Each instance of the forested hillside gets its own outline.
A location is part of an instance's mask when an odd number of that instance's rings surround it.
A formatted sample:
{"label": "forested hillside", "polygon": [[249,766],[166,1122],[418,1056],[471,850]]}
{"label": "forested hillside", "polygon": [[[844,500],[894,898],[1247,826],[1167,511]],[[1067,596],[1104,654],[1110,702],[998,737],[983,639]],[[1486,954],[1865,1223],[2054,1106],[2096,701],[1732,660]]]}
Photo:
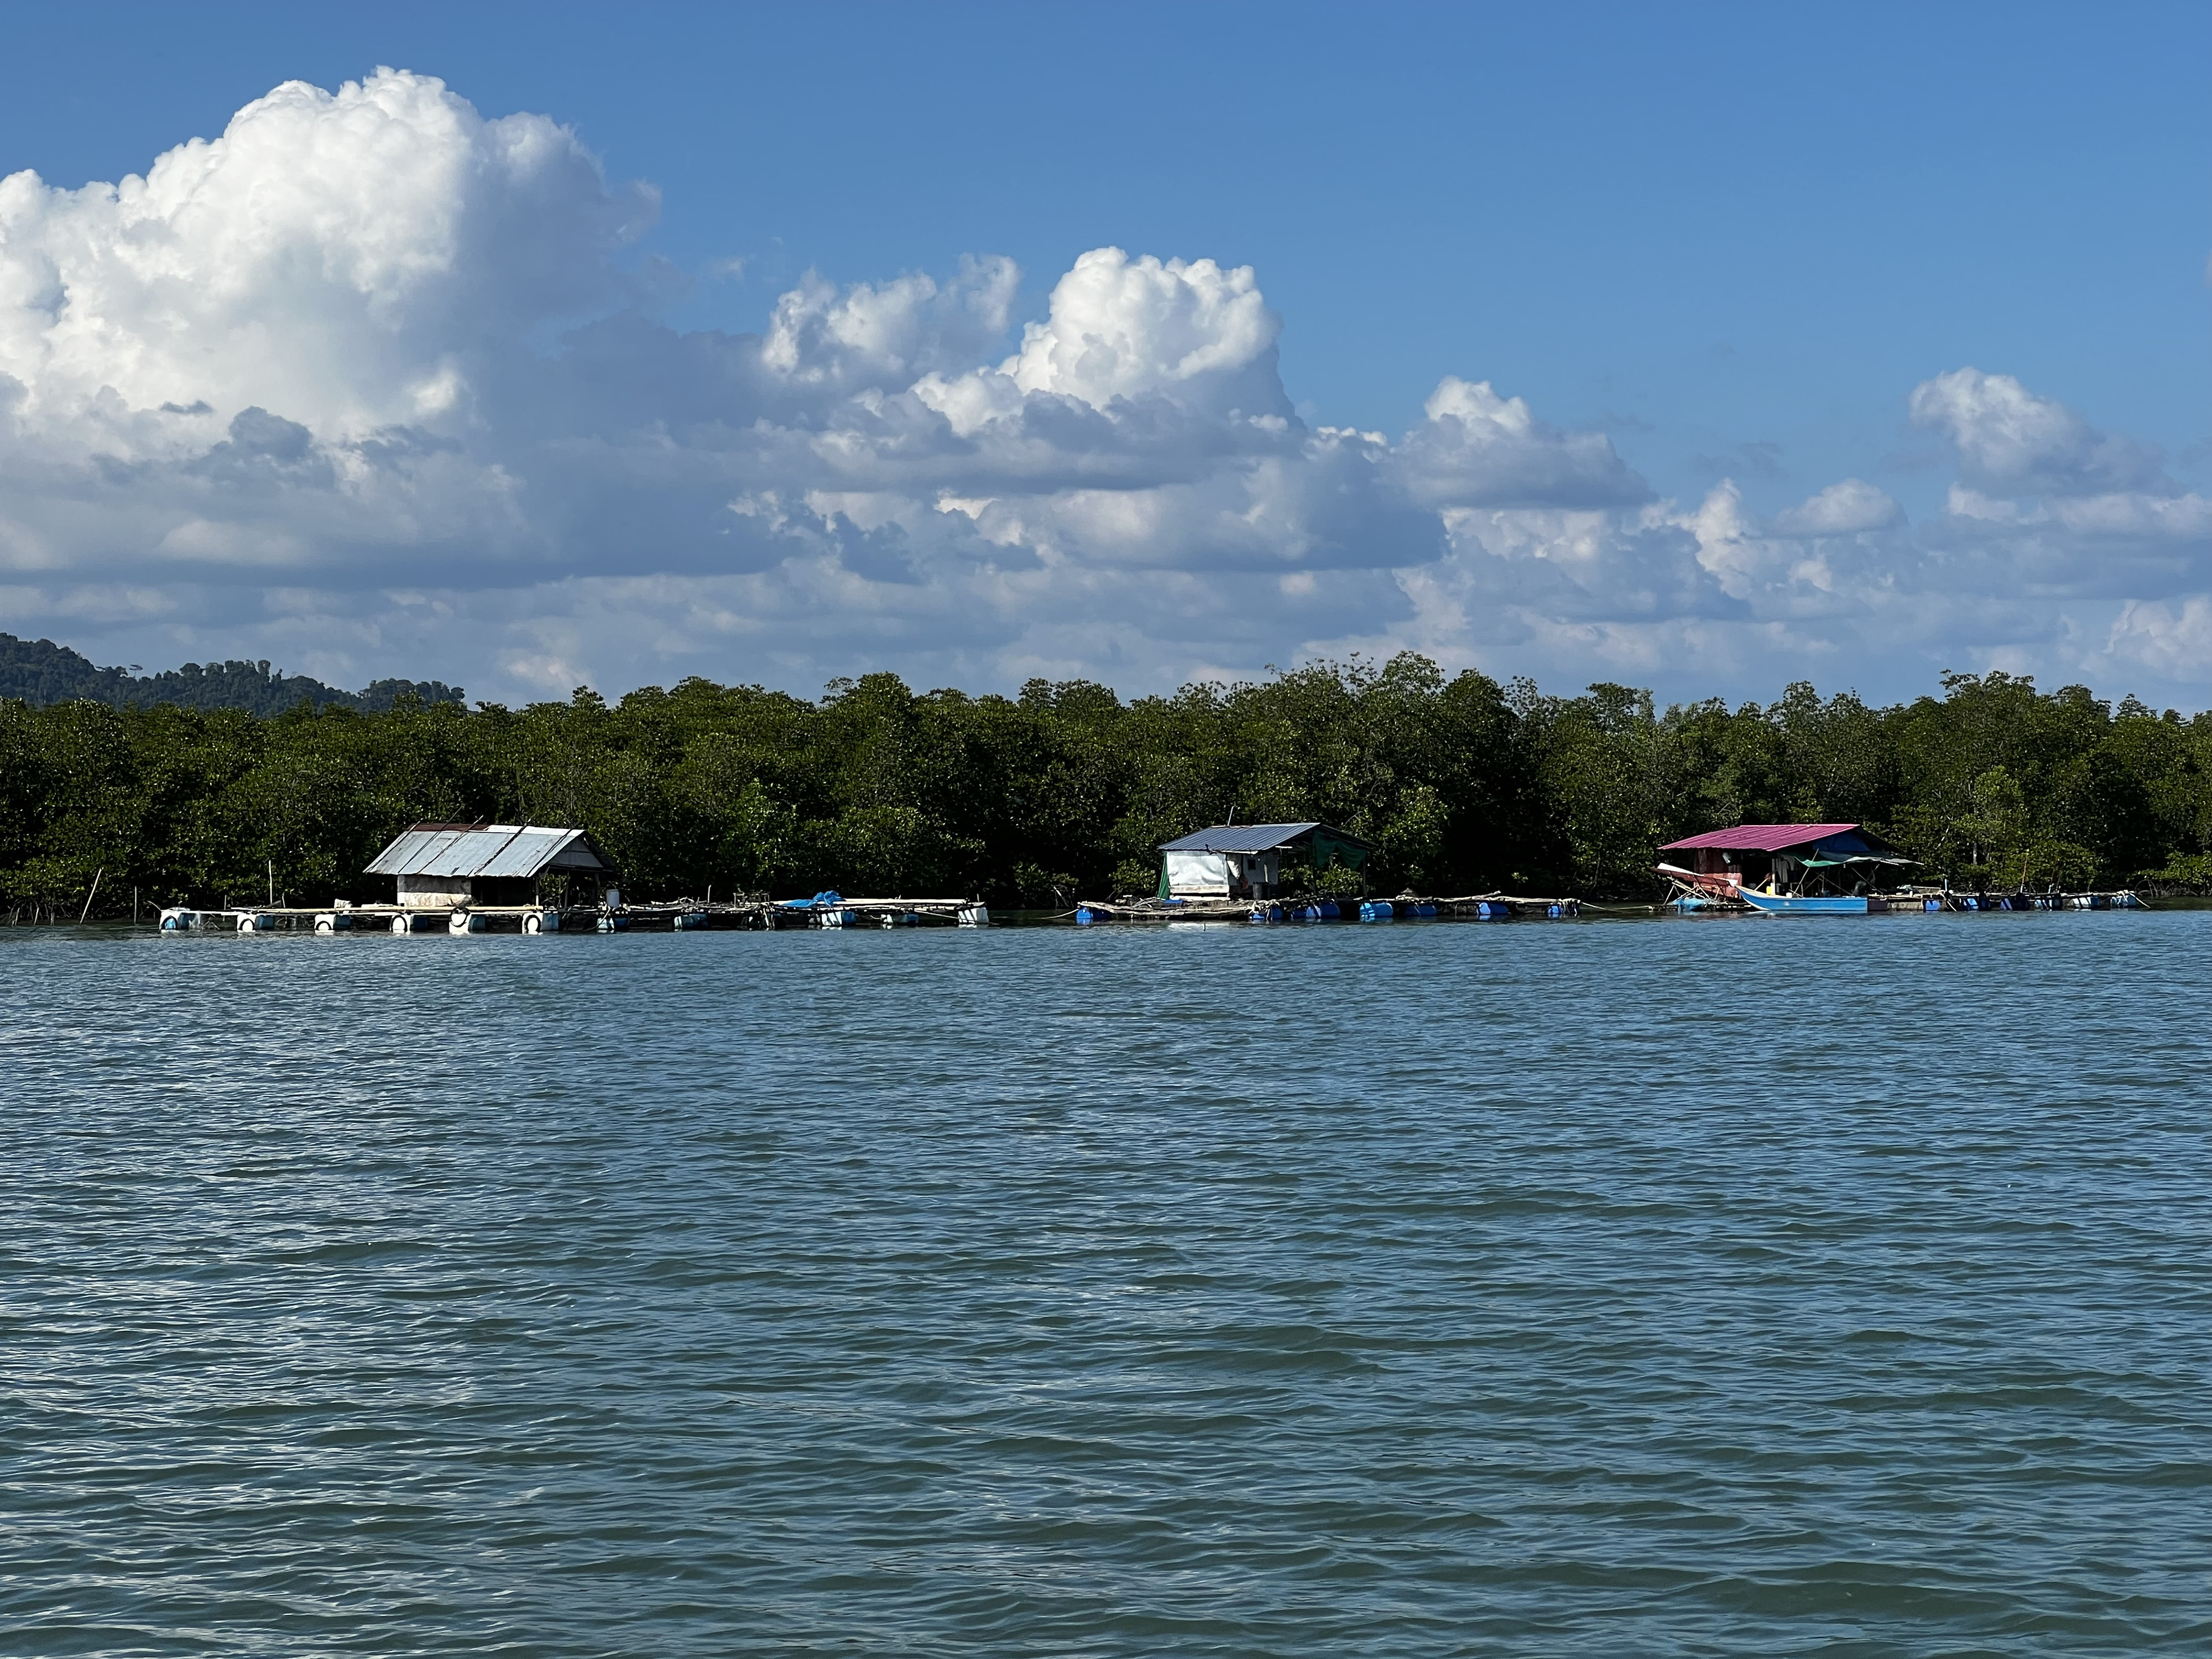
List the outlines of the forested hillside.
{"label": "forested hillside", "polygon": [[263,716],[280,714],[303,702],[374,713],[390,708],[398,696],[411,695],[424,702],[463,702],[463,690],[435,682],[379,681],[358,694],[343,691],[307,677],[272,673],[268,661],[186,664],[182,668],[144,676],[119,667],[98,667],[81,653],[44,639],[33,641],[0,632],[0,698],[17,698],[38,707],[83,698],[118,707],[169,705],[200,710],[235,709]]}
{"label": "forested hillside", "polygon": [[1947,677],[1941,694],[1885,708],[1796,684],[1771,705],[1655,708],[1646,693],[1608,684],[1565,698],[1401,655],[1386,664],[1314,665],[1260,684],[1206,684],[1126,702],[1102,684],[1033,682],[1016,698],[912,690],[888,673],[834,684],[820,701],[695,679],[606,702],[592,693],[519,709],[403,698],[381,713],[303,703],[274,718],[167,707],[0,702],[0,902],[76,912],[103,870],[98,912],[127,909],[132,888],[159,901],[263,898],[270,884],[301,902],[378,894],[357,872],[396,830],[419,819],[581,823],[620,861],[637,896],[750,891],[986,896],[1000,906],[1042,905],[1153,886],[1157,842],[1218,820],[1328,820],[1381,843],[1387,883],[1441,893],[1494,889],[1644,897],[1658,842],[1740,820],[1866,821],[1887,831],[1938,874],[1968,886],[2118,882],[2153,871],[2162,884],[2203,885],[2212,874],[2212,716],[2181,717],[1999,675]]}

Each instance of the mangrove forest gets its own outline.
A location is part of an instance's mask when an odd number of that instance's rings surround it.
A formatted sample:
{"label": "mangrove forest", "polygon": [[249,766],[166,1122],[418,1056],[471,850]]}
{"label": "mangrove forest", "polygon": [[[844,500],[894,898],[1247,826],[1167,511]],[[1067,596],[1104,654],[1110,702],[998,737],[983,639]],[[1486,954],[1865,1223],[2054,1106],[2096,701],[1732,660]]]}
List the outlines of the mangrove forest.
{"label": "mangrove forest", "polygon": [[1939,692],[1886,708],[1796,684],[1771,703],[1655,705],[1648,692],[1611,684],[1560,696],[1403,654],[1386,661],[1318,662],[1252,683],[1189,684],[1172,695],[1125,699],[1102,684],[1035,680],[1013,696],[913,690],[887,672],[831,684],[818,699],[694,678],[609,701],[585,688],[563,702],[470,708],[443,684],[303,697],[276,714],[123,696],[0,700],[0,917],[118,916],[141,905],[378,897],[362,868],[398,830],[422,819],[582,825],[620,865],[634,897],[811,892],[985,896],[994,908],[1039,908],[1154,888],[1158,842],[1212,823],[1322,819],[1379,844],[1382,884],[1442,894],[1504,890],[1622,899],[1655,897],[1654,848],[1679,836],[1744,821],[1869,823],[1920,860],[1925,878],[1980,889],[2133,884],[2199,890],[2212,882],[2212,720],[1996,673],[1944,676]]}

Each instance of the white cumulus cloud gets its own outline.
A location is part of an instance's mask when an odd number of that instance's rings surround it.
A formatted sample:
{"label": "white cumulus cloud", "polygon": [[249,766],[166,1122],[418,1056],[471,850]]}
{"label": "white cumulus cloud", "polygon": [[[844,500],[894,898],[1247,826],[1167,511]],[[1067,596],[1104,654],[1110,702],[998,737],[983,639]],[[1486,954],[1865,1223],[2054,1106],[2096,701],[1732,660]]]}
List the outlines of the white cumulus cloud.
{"label": "white cumulus cloud", "polygon": [[1279,317],[1252,267],[1102,246],[1078,256],[1021,328],[1022,274],[1003,257],[840,284],[811,272],[765,308],[758,333],[678,332],[652,315],[659,277],[635,250],[659,210],[649,186],[614,183],[570,131],[539,114],[489,118],[430,76],[386,70],[331,92],[289,82],[118,184],[62,189],[25,172],[0,180],[0,625],[147,662],[246,654],[353,684],[389,672],[463,680],[481,695],[544,696],[587,675],[611,689],[694,672],[800,686],[874,665],[975,687],[1086,673],[1136,690],[1322,652],[1418,647],[1458,664],[1571,681],[1601,674],[1707,686],[1893,665],[1903,677],[2030,655],[2060,672],[2133,667],[2180,684],[2212,681],[2199,647],[2212,564],[2212,507],[2169,479],[2161,458],[2005,375],[1954,369],[1911,392],[1908,412],[1957,454],[1950,506],[1916,526],[1878,484],[1849,477],[1765,518],[1732,482],[1688,504],[1662,498],[1600,432],[1557,426],[1508,388],[1447,369],[1402,431],[1307,422],[1280,380]]}
{"label": "white cumulus cloud", "polygon": [[2172,488],[2163,475],[2154,450],[2100,433],[2078,414],[2055,399],[2035,394],[2013,377],[1965,368],[1938,375],[1915,388],[1909,404],[1914,422],[1944,433],[1956,447],[1964,479],[1971,486],[1996,493],[2010,490],[2061,495],[2100,493],[2116,489]]}
{"label": "white cumulus cloud", "polygon": [[1849,535],[1887,529],[1902,520],[1902,510],[1885,491],[1863,480],[1853,477],[1828,486],[1803,502],[1775,516],[1775,528],[1785,533],[1815,537]]}
{"label": "white cumulus cloud", "polygon": [[1236,402],[1240,391],[1252,395],[1249,414],[1277,412],[1283,398],[1273,369],[1280,319],[1267,307],[1249,265],[1224,270],[1212,259],[1163,261],[1149,255],[1135,259],[1111,246],[1083,253],[1053,290],[1048,319],[1026,325],[1019,352],[1001,368],[1021,391],[1060,393],[1104,410],[1115,400],[1164,393],[1214,410]]}

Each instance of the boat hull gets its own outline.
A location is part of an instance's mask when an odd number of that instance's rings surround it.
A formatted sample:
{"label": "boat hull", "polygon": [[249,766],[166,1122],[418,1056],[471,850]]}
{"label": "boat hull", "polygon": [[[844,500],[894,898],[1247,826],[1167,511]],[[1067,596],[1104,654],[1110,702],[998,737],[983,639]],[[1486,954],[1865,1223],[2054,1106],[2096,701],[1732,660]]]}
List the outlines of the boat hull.
{"label": "boat hull", "polygon": [[1744,889],[1739,895],[1744,902],[1759,913],[1778,915],[1863,915],[1883,912],[1890,908],[1887,900],[1878,896],[1813,896],[1766,895]]}

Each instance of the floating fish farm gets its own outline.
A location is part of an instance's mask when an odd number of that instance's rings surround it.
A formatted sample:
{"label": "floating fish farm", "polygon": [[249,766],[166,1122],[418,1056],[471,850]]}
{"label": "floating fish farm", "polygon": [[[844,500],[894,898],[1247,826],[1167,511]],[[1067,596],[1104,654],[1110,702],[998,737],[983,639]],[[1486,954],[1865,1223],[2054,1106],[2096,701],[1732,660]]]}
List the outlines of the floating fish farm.
{"label": "floating fish farm", "polygon": [[[398,836],[363,873],[392,880],[392,900],[297,906],[284,902],[163,908],[158,916],[162,932],[476,934],[989,927],[991,912],[981,897],[854,897],[831,890],[781,901],[763,896],[625,902],[616,866],[581,830],[489,823],[417,823]],[[1104,924],[1307,924],[1433,920],[1573,919],[1585,913],[1582,900],[1507,893],[1370,896],[1363,891],[1376,848],[1346,831],[1308,823],[1217,826],[1164,844],[1158,892],[1083,901],[1054,918],[1084,927]],[[2145,908],[2133,890],[1972,892],[1893,882],[1913,861],[1859,825],[1746,825],[1673,843],[1661,849],[1692,861],[1657,866],[1673,890],[1662,904],[1595,907],[1640,912],[1864,915],[1895,912]],[[1362,896],[1310,890],[1312,878],[1333,872],[1328,888],[1363,887]]]}

